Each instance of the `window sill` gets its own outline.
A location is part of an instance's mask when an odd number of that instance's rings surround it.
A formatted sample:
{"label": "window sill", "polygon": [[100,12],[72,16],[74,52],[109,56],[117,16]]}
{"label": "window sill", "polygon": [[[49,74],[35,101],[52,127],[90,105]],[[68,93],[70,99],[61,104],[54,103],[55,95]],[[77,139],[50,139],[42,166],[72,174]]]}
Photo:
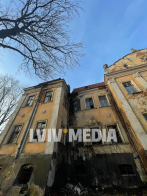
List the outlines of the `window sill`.
{"label": "window sill", "polygon": [[110,107],[112,106],[110,105],[106,106],[101,106],[98,108],[103,108]]}
{"label": "window sill", "polygon": [[30,106],[22,106],[22,108],[26,108],[34,106],[33,105],[33,104]]}
{"label": "window sill", "polygon": [[89,110],[98,109],[96,108],[93,108],[89,109],[85,109],[85,111]]}
{"label": "window sill", "polygon": [[41,104],[45,104],[53,102],[54,101],[50,101],[46,102],[42,102]]}
{"label": "window sill", "polygon": [[131,93],[127,93],[127,95],[132,95],[142,93],[144,91],[139,91],[137,92]]}
{"label": "window sill", "polygon": [[17,145],[18,145],[18,143],[7,143],[2,145],[14,145],[12,146]]}

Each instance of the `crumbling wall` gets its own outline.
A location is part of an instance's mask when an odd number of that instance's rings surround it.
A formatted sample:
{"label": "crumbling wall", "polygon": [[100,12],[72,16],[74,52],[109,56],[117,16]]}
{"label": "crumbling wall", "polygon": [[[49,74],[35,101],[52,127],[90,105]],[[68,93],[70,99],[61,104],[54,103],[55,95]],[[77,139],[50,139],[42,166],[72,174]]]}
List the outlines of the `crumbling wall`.
{"label": "crumbling wall", "polygon": [[42,153],[38,153],[34,154],[21,154],[19,158],[18,159],[14,159],[14,157],[10,155],[8,155],[0,156],[0,162],[2,167],[0,177],[0,193],[4,195],[11,195],[15,196],[19,195],[20,192],[22,187],[18,186],[14,184],[16,178],[20,170],[21,166],[25,164],[30,164],[34,166],[33,171],[30,179],[28,184],[28,188],[26,190],[29,196],[42,196],[44,193],[46,185],[51,158],[51,155],[46,155]]}

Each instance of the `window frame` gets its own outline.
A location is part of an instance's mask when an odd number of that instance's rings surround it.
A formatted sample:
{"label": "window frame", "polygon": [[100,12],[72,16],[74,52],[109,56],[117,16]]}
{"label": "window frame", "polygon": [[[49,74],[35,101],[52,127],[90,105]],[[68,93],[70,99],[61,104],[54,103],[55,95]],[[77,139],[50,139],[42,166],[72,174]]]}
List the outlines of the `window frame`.
{"label": "window frame", "polygon": [[[135,174],[133,166],[130,164],[120,164],[119,167],[120,172],[121,176],[136,176],[136,174]],[[131,169],[133,170],[133,174],[127,174],[129,173],[125,174],[122,174],[121,172],[121,168],[120,167],[123,166],[131,166],[132,168]],[[126,171],[127,171],[127,170],[126,169]]]}
{"label": "window frame", "polygon": [[143,114],[147,114],[147,112],[143,112],[141,113],[145,121],[147,122],[147,120],[144,116]]}
{"label": "window frame", "polygon": [[[141,92],[141,90],[132,79],[130,80],[129,80],[121,82],[121,83],[123,87],[129,96],[130,95],[136,93]],[[124,86],[123,83],[128,83],[126,82],[131,82],[134,87],[137,91],[137,92],[132,93],[128,93],[128,92]]]}
{"label": "window frame", "polygon": [[[85,106],[85,110],[87,110],[96,109],[93,96],[89,96],[91,97],[86,97],[84,98]],[[87,109],[86,106],[86,99],[90,99],[88,98],[92,98],[93,102],[94,108]]]}
{"label": "window frame", "polygon": [[[39,121],[36,121],[35,125],[33,130],[33,139],[36,139],[34,138],[34,134],[37,127],[37,126],[38,123],[46,122],[45,130],[47,126],[47,122],[49,121],[46,119],[45,120],[39,120]],[[44,142],[39,142],[38,140],[37,142],[33,142],[33,143],[43,143],[46,142],[46,140]],[[31,143],[32,143],[32,142]]]}
{"label": "window frame", "polygon": [[[43,104],[53,102],[53,95],[54,91],[52,90],[53,91],[49,90],[45,92],[45,96],[43,102]],[[47,92],[48,94],[49,92],[53,92],[52,93],[51,101],[49,101],[45,102]]]}
{"label": "window frame", "polygon": [[[33,105],[33,103],[35,99],[36,94],[32,94],[34,95],[29,95],[27,98],[25,103],[23,107],[32,107]],[[29,106],[27,104],[29,100],[30,97],[34,97],[32,104]]]}
{"label": "window frame", "polygon": [[77,99],[73,101],[73,109],[74,107],[74,103],[75,101],[79,101],[80,105],[80,110],[75,111],[75,110],[74,108],[74,112],[77,112],[82,111],[81,106],[81,99]]}
{"label": "window frame", "polygon": [[[20,135],[20,133],[22,130],[24,124],[22,123],[20,124],[14,124],[9,134],[7,139],[6,140],[5,144],[10,145],[14,145],[19,144],[17,142]],[[15,143],[9,143],[10,140],[15,129],[15,127],[18,127],[16,126],[21,126],[21,128],[17,137],[17,139]]]}
{"label": "window frame", "polygon": [[111,124],[107,124],[106,126],[106,130],[108,134],[108,126],[111,126],[116,125],[120,136],[122,141],[122,143],[120,143],[116,142],[116,143],[111,141],[110,143],[106,141],[106,142],[103,143],[109,144],[113,144],[114,145],[119,144],[120,145],[124,143],[125,143],[125,142],[124,138],[122,134],[118,123],[115,123]]}
{"label": "window frame", "polygon": [[[110,107],[110,104],[107,94],[102,94],[104,95],[98,95],[98,100],[100,108],[109,107]],[[101,104],[99,98],[100,97],[102,96],[105,96],[108,103],[108,106],[101,106]]]}

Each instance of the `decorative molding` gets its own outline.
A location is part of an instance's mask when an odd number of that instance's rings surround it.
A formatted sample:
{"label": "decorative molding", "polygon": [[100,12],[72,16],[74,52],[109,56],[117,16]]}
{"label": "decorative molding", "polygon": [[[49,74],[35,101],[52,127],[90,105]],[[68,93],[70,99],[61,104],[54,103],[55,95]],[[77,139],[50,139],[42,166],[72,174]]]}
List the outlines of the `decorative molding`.
{"label": "decorative molding", "polygon": [[115,80],[115,78],[109,78],[108,81],[109,79],[109,84],[117,82]]}
{"label": "decorative molding", "polygon": [[138,72],[134,72],[133,75],[136,79],[136,77],[141,77],[140,73]]}

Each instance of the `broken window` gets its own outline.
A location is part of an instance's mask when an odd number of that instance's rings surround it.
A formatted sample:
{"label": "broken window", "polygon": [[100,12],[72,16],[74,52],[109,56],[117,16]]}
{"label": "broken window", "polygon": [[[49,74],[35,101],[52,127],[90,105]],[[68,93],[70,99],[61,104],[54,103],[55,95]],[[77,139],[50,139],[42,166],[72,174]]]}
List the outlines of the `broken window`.
{"label": "broken window", "polygon": [[86,105],[86,109],[93,109],[94,107],[93,99],[91,98],[87,98],[85,99]]}
{"label": "broken window", "polygon": [[34,96],[29,96],[29,97],[25,105],[25,107],[31,106],[33,103],[34,97],[36,96],[32,95]]}
{"label": "broken window", "polygon": [[38,142],[37,129],[41,130],[40,131],[41,137],[43,133],[43,129],[47,128],[46,127],[46,121],[42,121],[44,122],[38,122],[36,128],[34,132],[34,137],[32,138],[37,139]]}
{"label": "broken window", "polygon": [[135,175],[133,169],[132,165],[126,164],[121,164],[123,165],[119,165],[120,171],[122,176],[123,175]]}
{"label": "broken window", "polygon": [[16,126],[15,126],[11,135],[7,143],[16,143],[22,127],[22,125],[18,125]]}
{"label": "broken window", "polygon": [[86,174],[86,167],[83,165],[75,165],[75,175],[78,176],[85,176]]}
{"label": "broken window", "polygon": [[123,83],[123,85],[128,93],[129,94],[133,94],[131,93],[139,92],[137,90],[133,85],[131,81]]}
{"label": "broken window", "polygon": [[23,165],[20,170],[16,181],[15,184],[19,185],[26,184],[29,182],[31,175],[33,171],[33,166],[31,165]]}
{"label": "broken window", "polygon": [[50,92],[46,92],[45,99],[44,98],[44,103],[46,103],[52,101],[52,97],[53,93],[51,90]]}
{"label": "broken window", "polygon": [[106,95],[102,95],[104,96],[99,96],[100,107],[105,107],[109,106],[108,101],[106,97]]}
{"label": "broken window", "polygon": [[74,105],[74,109],[75,113],[76,111],[80,111],[81,110],[80,101],[81,100],[75,100],[73,104]]}
{"label": "broken window", "polygon": [[147,113],[143,113],[143,116],[147,122]]}
{"label": "broken window", "polygon": [[[122,141],[119,131],[117,127],[117,125],[109,125],[108,127],[107,125],[108,132],[110,128],[111,129],[115,129],[116,132],[117,142],[118,143],[122,143]],[[111,140],[112,143],[116,143],[115,141]]]}

